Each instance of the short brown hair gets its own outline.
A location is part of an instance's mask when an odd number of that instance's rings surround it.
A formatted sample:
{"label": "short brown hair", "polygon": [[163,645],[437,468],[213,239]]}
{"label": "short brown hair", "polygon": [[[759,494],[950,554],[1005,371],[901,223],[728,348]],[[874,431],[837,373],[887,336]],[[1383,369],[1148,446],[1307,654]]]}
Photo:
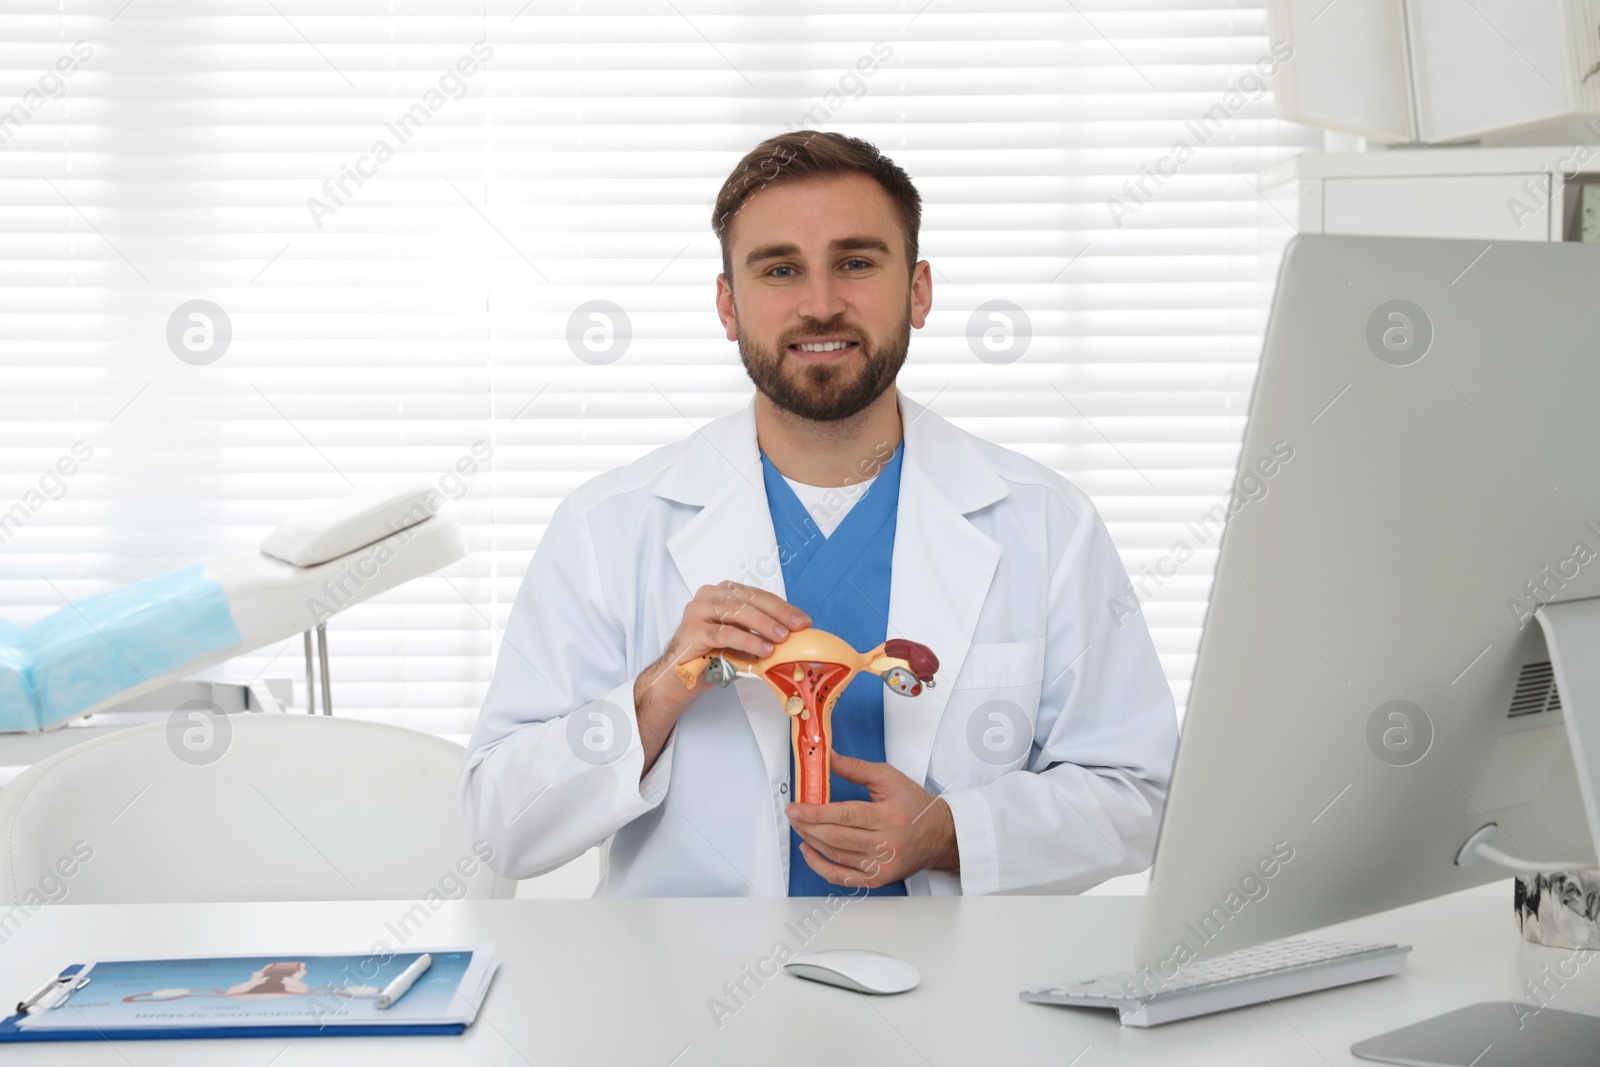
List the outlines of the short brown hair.
{"label": "short brown hair", "polygon": [[899,213],[899,228],[904,239],[908,257],[908,274],[918,260],[918,236],[920,227],[921,199],[906,172],[869,142],[832,132],[805,130],[781,134],[765,140],[742,159],[724,183],[715,202],[711,226],[722,247],[723,273],[731,279],[730,235],[734,219],[749,198],[764,188],[776,185],[844,174],[862,174],[875,180],[885,191]]}

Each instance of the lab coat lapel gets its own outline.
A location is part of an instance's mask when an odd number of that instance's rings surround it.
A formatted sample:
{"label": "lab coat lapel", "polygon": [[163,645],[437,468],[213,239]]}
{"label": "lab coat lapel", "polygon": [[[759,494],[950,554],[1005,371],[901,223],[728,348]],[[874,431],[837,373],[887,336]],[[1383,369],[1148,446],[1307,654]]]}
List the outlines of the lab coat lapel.
{"label": "lab coat lapel", "polygon": [[[964,516],[1005,496],[1009,488],[978,451],[972,439],[937,415],[901,395],[900,406],[906,443],[892,568],[888,634],[926,644],[940,660],[935,686],[912,698],[885,690],[885,740],[887,760],[916,782],[925,783],[936,732],[970,645],[1000,556],[1000,545],[973,526]],[[931,783],[937,793],[946,783]]]}
{"label": "lab coat lapel", "polygon": [[[655,489],[657,495],[702,507],[701,511],[666,542],[669,552],[692,597],[701,586],[730,579],[786,596],[776,538],[766,497],[755,428],[754,399],[743,410],[712,421],[688,440],[683,458],[665,473]],[[766,682],[742,677],[734,683],[772,781],[787,778],[790,743],[790,724]]]}

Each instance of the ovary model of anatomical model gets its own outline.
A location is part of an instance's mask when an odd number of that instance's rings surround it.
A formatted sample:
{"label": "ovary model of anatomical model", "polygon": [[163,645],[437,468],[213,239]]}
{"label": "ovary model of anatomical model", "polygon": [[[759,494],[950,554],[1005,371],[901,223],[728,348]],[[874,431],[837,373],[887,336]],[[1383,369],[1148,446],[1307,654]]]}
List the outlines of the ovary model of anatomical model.
{"label": "ovary model of anatomical model", "polygon": [[831,714],[837,699],[858,672],[865,670],[879,675],[887,687],[904,695],[919,696],[924,687],[933,687],[939,660],[928,647],[903,639],[890,639],[867,653],[857,653],[843,638],[811,627],[792,633],[765,658],[755,659],[741,650],[722,649],[675,666],[679,679],[691,689],[701,677],[723,688],[739,676],[763,678],[774,691],[791,721],[791,735],[796,773],[795,800],[819,805],[830,801]]}

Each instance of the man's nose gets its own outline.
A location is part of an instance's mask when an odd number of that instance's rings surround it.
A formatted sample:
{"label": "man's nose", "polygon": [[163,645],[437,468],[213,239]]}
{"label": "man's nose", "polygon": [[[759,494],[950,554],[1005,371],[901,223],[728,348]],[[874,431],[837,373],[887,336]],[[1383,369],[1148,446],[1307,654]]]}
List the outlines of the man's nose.
{"label": "man's nose", "polygon": [[847,310],[841,283],[829,273],[812,273],[803,282],[796,311],[803,317],[819,322],[828,322]]}

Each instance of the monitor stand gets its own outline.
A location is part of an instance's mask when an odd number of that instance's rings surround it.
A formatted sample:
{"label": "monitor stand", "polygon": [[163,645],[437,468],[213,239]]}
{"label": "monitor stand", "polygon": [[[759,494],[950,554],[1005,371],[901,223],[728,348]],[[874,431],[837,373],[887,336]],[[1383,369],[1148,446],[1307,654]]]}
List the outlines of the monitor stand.
{"label": "monitor stand", "polygon": [[1600,789],[1600,597],[1545,604],[1534,613],[1543,631],[1561,703],[1580,793],[1597,858],[1600,863],[1600,807],[1597,803],[1597,793]]}
{"label": "monitor stand", "polygon": [[1600,1018],[1517,1002],[1482,1002],[1354,1044],[1351,1053],[1364,1059],[1410,1067],[1593,1067],[1600,1047]]}
{"label": "monitor stand", "polygon": [[[1553,1009],[1534,1003],[1500,1001],[1475,1004],[1357,1043],[1350,1050],[1358,1058],[1411,1067],[1503,1067],[1507,1065],[1536,1065],[1540,1067],[1592,1067],[1600,1058],[1600,1018]],[[1595,801],[1600,782],[1600,654],[1600,598],[1545,604],[1536,612],[1551,658],[1586,817],[1600,857],[1600,814]]]}

